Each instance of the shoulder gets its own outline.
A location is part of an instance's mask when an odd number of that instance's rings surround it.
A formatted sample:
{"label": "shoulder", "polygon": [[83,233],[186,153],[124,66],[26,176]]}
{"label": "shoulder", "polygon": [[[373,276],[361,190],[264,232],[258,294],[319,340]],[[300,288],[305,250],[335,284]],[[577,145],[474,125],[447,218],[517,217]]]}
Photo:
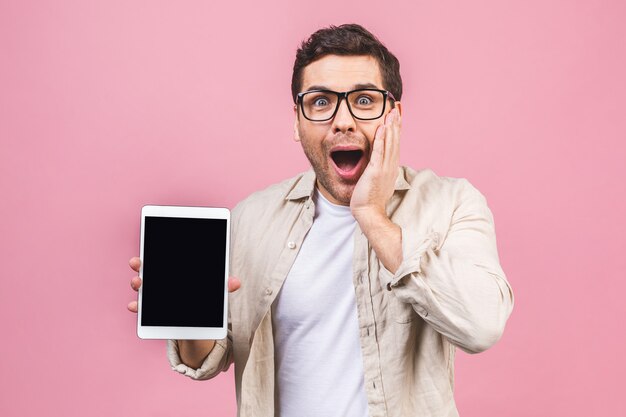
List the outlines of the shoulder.
{"label": "shoulder", "polygon": [[485,198],[471,182],[465,178],[448,177],[438,175],[431,169],[416,170],[406,167],[402,167],[402,174],[406,183],[403,191],[396,191],[395,204],[391,207],[394,222],[402,226],[406,231],[407,243],[411,239],[433,232],[437,233],[439,245],[444,242],[454,224],[466,220],[482,220],[486,219],[491,223],[492,217]]}
{"label": "shoulder", "polygon": [[474,198],[485,199],[481,193],[468,179],[455,177],[441,176],[435,173],[432,169],[428,168],[417,170],[404,166],[401,169],[401,174],[408,185],[408,191],[405,197],[411,197],[430,202],[436,202],[440,204],[444,202],[457,203],[467,199]]}

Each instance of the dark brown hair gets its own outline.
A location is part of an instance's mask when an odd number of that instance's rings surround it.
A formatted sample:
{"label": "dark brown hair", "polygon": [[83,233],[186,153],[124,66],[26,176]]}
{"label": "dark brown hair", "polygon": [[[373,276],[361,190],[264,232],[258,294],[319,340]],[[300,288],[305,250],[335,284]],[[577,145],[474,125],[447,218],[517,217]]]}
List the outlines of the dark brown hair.
{"label": "dark brown hair", "polygon": [[302,87],[302,73],[304,68],[311,63],[327,55],[368,55],[374,57],[378,63],[382,76],[383,88],[391,92],[397,101],[401,101],[402,89],[402,82],[399,70],[399,61],[373,34],[358,24],[344,24],[339,26],[332,26],[318,30],[310,36],[308,40],[303,41],[296,54],[296,58],[293,69],[292,82],[291,86],[294,103],[296,102],[296,98]]}

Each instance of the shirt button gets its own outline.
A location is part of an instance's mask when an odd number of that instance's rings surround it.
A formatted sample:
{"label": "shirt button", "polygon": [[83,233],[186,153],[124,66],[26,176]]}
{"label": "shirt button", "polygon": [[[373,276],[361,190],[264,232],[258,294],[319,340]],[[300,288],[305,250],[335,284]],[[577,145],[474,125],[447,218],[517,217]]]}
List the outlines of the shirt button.
{"label": "shirt button", "polygon": [[296,245],[296,243],[292,241],[289,241],[287,245],[289,249],[295,249]]}
{"label": "shirt button", "polygon": [[265,294],[269,296],[269,294],[270,296],[273,292],[271,288],[267,288],[265,291]]}

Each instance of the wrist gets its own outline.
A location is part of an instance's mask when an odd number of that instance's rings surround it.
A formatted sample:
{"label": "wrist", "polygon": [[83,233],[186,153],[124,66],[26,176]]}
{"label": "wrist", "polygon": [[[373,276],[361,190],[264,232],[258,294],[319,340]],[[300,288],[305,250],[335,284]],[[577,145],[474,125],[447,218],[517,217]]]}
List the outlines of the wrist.
{"label": "wrist", "polygon": [[370,230],[374,230],[378,228],[389,226],[392,223],[383,208],[372,206],[368,206],[366,207],[361,207],[352,209],[352,214],[363,232],[368,235]]}
{"label": "wrist", "polygon": [[402,232],[400,226],[392,222],[384,211],[376,208],[360,209],[353,212],[353,215],[357,221],[361,230],[367,239],[380,261],[387,270],[393,274],[397,271],[403,260],[402,247]]}
{"label": "wrist", "polygon": [[383,218],[387,218],[386,212],[384,207],[379,206],[375,205],[362,205],[364,206],[351,207],[351,211],[353,216],[358,222],[365,221],[379,220]]}
{"label": "wrist", "polygon": [[188,366],[195,369],[200,368],[206,358],[213,349],[215,345],[215,340],[179,340],[177,341],[180,357],[183,363]]}

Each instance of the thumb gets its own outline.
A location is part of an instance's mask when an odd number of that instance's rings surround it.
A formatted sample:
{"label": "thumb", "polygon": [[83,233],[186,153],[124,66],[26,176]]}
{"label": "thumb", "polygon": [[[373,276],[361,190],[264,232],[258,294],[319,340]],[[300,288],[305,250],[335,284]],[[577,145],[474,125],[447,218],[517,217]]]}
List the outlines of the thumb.
{"label": "thumb", "polygon": [[236,291],[241,287],[241,283],[239,279],[235,277],[229,277],[228,282],[228,291],[231,293]]}

